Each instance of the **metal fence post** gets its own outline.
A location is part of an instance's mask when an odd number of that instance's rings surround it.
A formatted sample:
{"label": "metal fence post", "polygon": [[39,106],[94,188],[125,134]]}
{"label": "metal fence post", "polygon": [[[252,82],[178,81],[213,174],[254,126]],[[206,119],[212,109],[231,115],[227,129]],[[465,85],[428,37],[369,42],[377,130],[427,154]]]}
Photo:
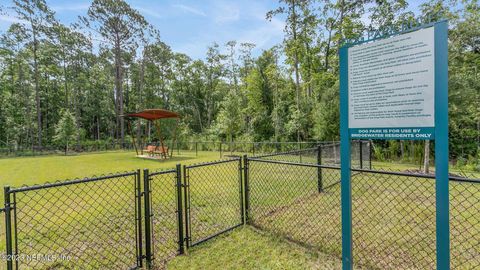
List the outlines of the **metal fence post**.
{"label": "metal fence post", "polygon": [[219,143],[219,144],[220,157],[221,159],[223,155],[222,154],[222,142]]}
{"label": "metal fence post", "polygon": [[359,140],[359,156],[360,160],[359,161],[360,165],[360,169],[363,169],[363,153],[362,149],[363,144],[362,140]]}
{"label": "metal fence post", "polygon": [[179,254],[184,254],[184,249],[183,220],[183,216],[182,197],[182,193],[181,191],[182,185],[181,164],[177,164],[176,167],[176,180],[177,202],[177,213],[178,225],[177,223],[178,229],[178,238],[179,250]]}
{"label": "metal fence post", "polygon": [[195,155],[198,156],[198,142],[195,142]]}
{"label": "metal fence post", "polygon": [[144,190],[145,224],[145,254],[147,270],[152,268],[152,251],[151,222],[151,216],[150,193],[150,182],[149,171],[148,169],[144,169]]}
{"label": "metal fence post", "polygon": [[249,220],[249,164],[247,155],[245,155],[243,156],[244,166],[244,171],[243,169],[244,175],[244,189],[243,187],[244,193],[244,223],[248,224]]}
{"label": "metal fence post", "polygon": [[372,156],[373,144],[371,140],[369,142],[369,169],[372,170]]}
{"label": "metal fence post", "polygon": [[[323,183],[322,168],[320,167],[317,168],[318,182],[318,191],[319,193],[323,191]],[[321,160],[322,152],[322,148],[320,143],[317,147],[317,165],[322,165],[322,158]]]}
{"label": "metal fence post", "polygon": [[185,218],[185,234],[184,238],[185,244],[185,248],[188,250],[190,246],[191,236],[190,227],[189,229],[190,217],[190,213],[189,194],[189,190],[188,192],[189,186],[189,182],[186,165],[183,165],[183,171],[184,185],[183,183],[184,191],[184,198]]}
{"label": "metal fence post", "polygon": [[137,208],[136,213],[137,213],[136,217],[137,223],[137,240],[138,245],[137,250],[138,250],[137,259],[137,264],[139,267],[143,267],[143,244],[142,240],[143,236],[142,229],[142,198],[143,194],[141,188],[141,172],[139,168],[137,171],[136,179],[137,191],[136,195],[137,199]]}
{"label": "metal fence post", "polygon": [[241,224],[245,224],[244,213],[244,192],[243,183],[242,178],[243,180],[242,171],[242,158],[239,158],[238,170],[239,174],[239,189],[240,207],[240,214],[241,218],[240,222]]}
{"label": "metal fence post", "polygon": [[8,270],[12,270],[13,268],[13,263],[12,238],[12,234],[11,213],[10,188],[10,187],[5,185],[4,190],[5,212],[5,218],[6,240],[6,253],[7,257],[6,260],[7,264],[7,268]]}
{"label": "metal fence post", "polygon": [[299,143],[299,162],[302,163],[302,145],[303,144]]}

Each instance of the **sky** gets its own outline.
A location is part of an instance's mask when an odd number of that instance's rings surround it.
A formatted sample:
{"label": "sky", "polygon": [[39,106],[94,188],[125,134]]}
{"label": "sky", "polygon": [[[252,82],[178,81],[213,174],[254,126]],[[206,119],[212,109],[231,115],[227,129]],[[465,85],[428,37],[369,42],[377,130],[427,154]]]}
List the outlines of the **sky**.
{"label": "sky", "polygon": [[[235,40],[239,43],[244,42],[251,42],[257,45],[253,53],[257,55],[263,50],[282,42],[283,36],[284,22],[279,18],[275,18],[271,21],[265,20],[265,15],[268,11],[278,6],[277,1],[271,0],[242,0],[238,1],[224,0],[203,0],[199,1],[189,0],[185,1],[165,0],[126,0],[132,7],[136,9],[152,24],[160,31],[161,39],[175,51],[184,53],[195,59],[204,59],[208,46],[216,42],[221,46],[231,40]],[[49,7],[55,11],[57,19],[67,25],[77,21],[78,15],[85,15],[91,1],[87,0],[46,0]],[[5,31],[16,18],[8,15],[0,15],[0,32]],[[7,7],[12,5],[10,0],[2,0],[2,5]]]}
{"label": "sky", "polygon": [[[267,12],[278,7],[278,0],[126,0],[132,7],[136,9],[153,25],[160,31],[161,39],[171,47],[173,51],[184,53],[195,59],[204,59],[208,46],[215,42],[222,46],[229,41],[235,40],[239,43],[246,42],[257,44],[252,54],[257,57],[261,52],[283,41],[285,24],[281,17],[276,17],[269,21],[265,17]],[[55,11],[57,19],[67,25],[77,21],[79,15],[85,15],[92,0],[46,0],[49,7]],[[7,9],[7,14],[0,14],[0,33],[5,31],[11,23],[17,21],[13,15],[9,15]],[[409,9],[417,13],[419,5],[426,1],[418,0],[409,0]],[[12,0],[0,0],[0,5],[7,7],[12,6]]]}

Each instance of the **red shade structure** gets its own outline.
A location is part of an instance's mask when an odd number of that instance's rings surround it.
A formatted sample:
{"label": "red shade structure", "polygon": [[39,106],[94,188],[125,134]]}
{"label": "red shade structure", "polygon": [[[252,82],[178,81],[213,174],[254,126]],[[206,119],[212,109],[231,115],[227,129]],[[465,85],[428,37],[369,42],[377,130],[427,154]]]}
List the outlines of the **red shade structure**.
{"label": "red shade structure", "polygon": [[141,118],[152,121],[164,118],[180,118],[179,114],[174,112],[162,109],[149,109],[138,112],[124,115],[125,118]]}
{"label": "red shade structure", "polygon": [[[147,109],[142,111],[133,113],[129,113],[122,116],[127,120],[132,120],[136,118],[139,118],[147,120],[155,124],[157,131],[157,136],[160,141],[161,145],[155,148],[161,147],[159,152],[163,158],[172,157],[173,153],[173,147],[175,143],[176,139],[176,131],[180,117],[178,113],[170,111],[163,109]],[[176,118],[176,125],[174,130],[172,144],[170,148],[166,148],[161,134],[160,123],[158,120],[166,118]],[[138,155],[138,152],[135,141],[132,131],[130,121],[128,123],[128,127],[130,131],[133,141],[137,155]],[[170,149],[170,154],[167,153]],[[142,149],[142,155],[143,153],[143,147]],[[154,150],[153,152],[158,152]]]}

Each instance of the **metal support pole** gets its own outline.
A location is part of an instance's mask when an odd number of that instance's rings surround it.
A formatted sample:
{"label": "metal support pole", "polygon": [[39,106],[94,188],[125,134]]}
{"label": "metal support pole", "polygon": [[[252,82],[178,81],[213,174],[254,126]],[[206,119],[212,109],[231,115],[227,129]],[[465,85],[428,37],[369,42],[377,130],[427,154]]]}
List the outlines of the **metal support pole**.
{"label": "metal support pole", "polygon": [[303,144],[299,143],[299,151],[300,149],[299,154],[299,160],[301,164],[302,162],[302,145]]}
{"label": "metal support pole", "polygon": [[244,213],[244,188],[242,178],[243,180],[242,169],[242,158],[240,158],[239,161],[238,168],[239,186],[239,190],[240,208],[240,215],[241,217],[240,222],[241,224],[245,224]]}
{"label": "metal support pole", "polygon": [[[323,183],[322,168],[320,167],[319,166],[317,170],[318,180],[318,191],[320,194],[323,190]],[[322,152],[322,148],[320,143],[317,147],[317,165],[322,165],[322,158],[321,160]]]}
{"label": "metal support pole", "polygon": [[177,206],[178,234],[179,254],[184,254],[184,245],[183,224],[183,217],[182,196],[182,184],[181,165],[177,163],[176,168],[176,176]]}
{"label": "metal support pole", "polygon": [[188,250],[190,246],[191,236],[189,225],[190,221],[190,217],[189,190],[189,181],[186,167],[184,164],[183,169],[184,185],[183,183],[184,191],[184,197],[185,217],[185,238],[184,236],[186,250]]}
{"label": "metal support pole", "polygon": [[372,156],[373,144],[371,140],[369,142],[369,169],[372,170]]}
{"label": "metal support pole", "polygon": [[244,155],[243,158],[244,164],[244,168],[243,173],[244,171],[244,203],[244,221],[245,219],[244,223],[247,224],[248,224],[249,220],[249,164],[247,155]]}
{"label": "metal support pole", "polygon": [[12,243],[12,234],[11,213],[10,188],[10,187],[5,185],[4,190],[5,212],[5,222],[6,236],[6,240],[7,270],[12,270],[13,268],[13,263],[12,256],[13,258]]}
{"label": "metal support pole", "polygon": [[352,233],[352,225],[351,172],[351,143],[348,125],[348,47],[342,47],[339,52],[340,58],[340,130],[341,140],[340,144],[341,164],[341,207],[342,237],[342,270],[353,270]]}
{"label": "metal support pole", "polygon": [[136,193],[137,201],[137,226],[138,249],[137,260],[137,264],[140,268],[143,267],[143,245],[142,241],[143,236],[142,229],[142,198],[143,194],[141,188],[141,171],[137,170],[136,180],[137,190],[137,195]]}
{"label": "metal support pole", "polygon": [[436,220],[437,270],[450,270],[450,235],[449,212],[449,159],[448,116],[448,25],[447,21],[441,21],[434,26],[435,47],[435,100],[434,104],[435,108],[435,173],[436,179],[435,183],[436,197]]}
{"label": "metal support pole", "polygon": [[144,195],[145,217],[145,254],[147,270],[152,268],[152,249],[151,244],[152,246],[151,227],[151,216],[150,193],[150,186],[149,171],[148,169],[144,169]]}
{"label": "metal support pole", "polygon": [[219,144],[220,157],[221,159],[223,155],[222,154],[222,142],[219,143]]}
{"label": "metal support pole", "polygon": [[362,140],[359,140],[359,157],[360,169],[363,169],[363,156],[362,147],[363,143]]}

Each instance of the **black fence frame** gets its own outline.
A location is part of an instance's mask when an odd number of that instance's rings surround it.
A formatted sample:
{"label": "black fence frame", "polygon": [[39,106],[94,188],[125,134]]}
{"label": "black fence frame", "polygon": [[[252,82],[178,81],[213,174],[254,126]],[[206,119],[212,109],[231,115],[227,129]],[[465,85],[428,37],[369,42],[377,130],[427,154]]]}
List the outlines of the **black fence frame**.
{"label": "black fence frame", "polygon": [[136,269],[142,267],[142,260],[141,256],[142,252],[141,215],[140,170],[136,171],[114,174],[96,177],[71,180],[60,182],[48,183],[41,185],[25,186],[17,188],[12,188],[9,186],[4,186],[4,194],[5,206],[2,210],[5,214],[6,261],[7,269],[19,269],[19,263],[20,261],[18,244],[19,234],[17,218],[17,195],[33,191],[38,191],[51,190],[57,188],[69,186],[78,186],[89,183],[107,181],[127,177],[133,177],[134,181],[134,190],[131,191],[135,212],[132,218],[132,225],[135,230],[135,248],[136,258],[132,258],[132,265],[129,269]]}
{"label": "black fence frame", "polygon": [[[319,161],[316,165],[312,162],[300,162],[280,160],[275,160],[269,159],[272,155],[267,155],[255,157],[249,157],[245,155],[244,158],[244,185],[246,200],[245,215],[247,220],[246,224],[261,230],[265,230],[271,233],[276,234],[281,237],[285,238],[292,242],[308,247],[312,247],[317,250],[321,250],[327,252],[317,245],[312,245],[306,235],[302,235],[308,240],[302,239],[297,239],[292,231],[281,231],[277,232],[276,229],[267,228],[257,225],[255,218],[255,213],[257,206],[254,198],[252,202],[252,183],[251,168],[254,163],[277,165],[280,166],[280,171],[288,166],[299,168],[313,169],[317,168],[318,193],[327,192],[332,188],[339,192],[339,187],[334,187],[340,184],[340,180],[326,186],[322,182],[322,170],[327,170],[340,172],[340,166],[322,165],[321,160],[321,154],[318,159]],[[374,174],[385,177],[403,177],[423,179],[429,181],[435,181],[435,176],[418,173],[395,171],[385,171],[372,169],[368,168],[351,168],[352,177],[356,175],[362,179],[362,174]],[[452,244],[450,248],[450,253],[453,254],[460,251],[454,249],[464,246],[460,249],[467,253],[466,258],[473,258],[474,254],[478,253],[478,248],[476,252],[474,247],[472,248],[472,243],[468,244],[452,240]],[[471,206],[473,204],[473,208],[470,210],[469,215],[473,213],[480,213],[480,200],[473,198],[456,198],[461,202],[454,207],[450,206],[450,211],[455,211],[457,207],[462,209],[464,203]],[[480,187],[480,179],[451,175],[449,181],[451,185],[450,189],[454,190],[453,184],[470,184],[476,186],[478,191]],[[465,266],[465,259],[452,260],[452,269],[475,269],[480,267],[480,260],[476,259],[468,262],[468,266]],[[355,261],[361,267],[380,269],[388,268],[387,265],[379,266],[375,260],[383,261],[386,257],[370,258],[373,261],[368,262],[369,259],[361,260],[355,256]],[[476,223],[464,222],[464,226],[474,230],[467,235],[480,235],[480,232],[477,227],[480,223],[477,219]],[[450,222],[462,222],[461,216],[457,221],[457,217],[451,215]],[[464,186],[465,196],[474,195],[471,190],[469,192]],[[341,253],[336,252],[328,253],[341,259]],[[427,250],[422,250],[423,247],[420,246],[418,252],[424,253]],[[282,155],[289,155],[293,152],[287,152],[278,154]],[[467,236],[463,236],[459,238],[466,242]],[[455,198],[450,197],[450,204],[452,204]],[[340,206],[340,194],[338,194],[338,203]],[[279,193],[277,198],[281,198],[281,193]],[[338,245],[341,247],[341,241],[338,241]],[[341,236],[340,231],[335,235]],[[420,266],[420,269],[425,269],[424,266]],[[263,210],[270,213],[271,210]],[[435,242],[434,236],[431,240]],[[301,232],[304,229],[298,228]],[[477,200],[477,204],[472,203]],[[359,252],[355,255],[363,254]],[[434,248],[433,255],[436,253]],[[257,196],[260,191],[257,190]],[[417,266],[422,264],[418,262]],[[297,215],[301,216],[302,212]],[[338,218],[340,221],[340,214]],[[449,231],[452,233],[453,229]],[[321,205],[317,205],[319,208]],[[357,246],[357,248],[363,249]]]}
{"label": "black fence frame", "polygon": [[[159,244],[154,241],[155,232],[153,223],[155,219],[162,219],[163,217],[154,215],[155,207],[152,203],[152,197],[157,196],[155,188],[161,189],[161,187],[152,187],[152,181],[157,181],[154,177],[174,177],[174,185],[175,201],[169,203],[175,203],[175,230],[177,249],[175,255],[184,254],[186,249],[200,244],[245,224],[244,219],[244,202],[242,157],[184,166],[178,163],[174,169],[151,172],[147,169],[143,170],[143,176],[139,170],[133,172],[81,179],[14,188],[8,186],[4,187],[5,207],[1,209],[5,216],[6,245],[7,269],[18,269],[19,261],[14,259],[19,252],[17,245],[18,233],[17,229],[15,195],[19,193],[37,190],[43,190],[70,185],[82,185],[86,183],[105,181],[120,177],[134,177],[134,187],[131,191],[135,212],[130,219],[135,230],[135,250],[136,258],[132,258],[132,266],[128,269],[139,269],[143,267],[150,269],[154,267],[156,261],[160,262],[169,258],[154,257],[155,247]],[[191,210],[192,203],[190,185],[195,185],[196,179],[192,179],[194,183],[191,183],[190,172],[198,170],[209,170],[210,175],[222,173],[215,168],[229,163],[230,175],[227,177],[233,177],[232,181],[238,190],[238,196],[236,200],[239,207],[237,213],[238,217],[232,226],[215,232],[192,242],[192,230],[194,234],[196,228],[192,227]]]}
{"label": "black fence frame", "polygon": [[[29,191],[50,189],[58,187],[104,181],[120,177],[134,177],[134,183],[131,191],[135,212],[131,219],[132,224],[135,228],[135,248],[136,258],[132,258],[131,270],[145,267],[150,270],[157,262],[166,261],[171,257],[155,256],[155,247],[161,243],[155,242],[155,220],[165,218],[158,215],[152,200],[159,188],[154,185],[157,177],[164,177],[169,181],[164,184],[172,185],[168,199],[170,204],[170,218],[175,216],[174,226],[176,231],[169,234],[170,240],[176,242],[174,256],[184,254],[186,250],[232,230],[246,224],[255,226],[251,219],[252,203],[251,199],[250,168],[253,162],[313,168],[309,175],[317,181],[314,188],[317,193],[329,192],[332,188],[337,189],[341,182],[325,178],[323,170],[340,170],[339,166],[322,164],[322,145],[312,148],[252,157],[245,156],[184,166],[178,163],[174,169],[152,172],[147,169],[143,170],[143,176],[141,170],[119,174],[51,183],[40,185],[12,188],[8,186],[4,188],[5,208],[1,209],[5,216],[6,255],[12,257],[18,254],[17,238],[18,236],[16,216],[17,216],[16,194]],[[232,215],[232,219],[222,225],[221,230],[217,227],[198,239],[192,238],[192,233],[195,235],[197,229],[192,221],[192,207],[199,207],[192,199],[192,188],[200,181],[210,181],[209,184],[214,185],[216,176],[221,177],[228,177],[231,181],[228,187],[229,194],[221,204],[226,201],[232,202],[230,210],[238,205],[238,209]],[[371,163],[364,168],[364,164],[360,158],[360,168],[352,168],[352,174],[373,173],[392,176],[415,177],[430,179],[434,179],[434,176],[404,172],[380,171],[371,169]],[[450,176],[450,182],[480,184],[480,180],[454,176]],[[7,261],[7,269],[18,269],[18,261],[14,264],[15,260],[11,259]],[[298,160],[281,160],[282,154],[290,158],[298,156]],[[360,157],[362,156],[362,147],[359,147]],[[223,190],[213,189],[222,194]],[[202,176],[197,179],[195,175]],[[230,166],[225,170],[224,166]]]}
{"label": "black fence frame", "polygon": [[[244,224],[244,218],[243,213],[244,206],[242,172],[242,160],[239,156],[231,159],[203,163],[186,166],[183,167],[183,176],[184,182],[183,184],[185,212],[185,237],[186,247],[189,248],[198,245],[227,232],[228,232]],[[238,176],[238,188],[239,200],[238,222],[234,222],[225,228],[207,236],[194,241],[192,237],[193,226],[191,210],[192,206],[191,191],[191,186],[197,183],[191,183],[191,172],[198,169],[213,168],[219,165],[226,164],[231,164],[235,165],[235,163],[239,164],[236,173]]]}

